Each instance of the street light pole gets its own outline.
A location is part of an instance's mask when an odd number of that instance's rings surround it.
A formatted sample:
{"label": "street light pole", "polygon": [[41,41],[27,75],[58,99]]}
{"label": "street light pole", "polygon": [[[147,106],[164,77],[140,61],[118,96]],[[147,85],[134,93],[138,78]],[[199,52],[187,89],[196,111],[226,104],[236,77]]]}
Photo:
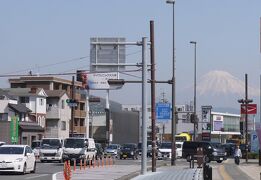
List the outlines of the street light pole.
{"label": "street light pole", "polygon": [[197,80],[196,76],[197,78],[196,73],[196,48],[197,42],[195,41],[190,41],[191,44],[194,44],[194,134],[193,138],[194,142],[197,138],[196,139],[197,133],[197,122],[196,107],[196,78]]}
{"label": "street light pole", "polygon": [[175,77],[175,0],[167,0],[166,3],[168,4],[172,4],[173,8],[173,65],[172,69],[173,73],[172,78],[172,130],[172,147],[171,160],[171,164],[172,166],[175,165],[176,153],[175,134],[176,136],[176,114],[175,99],[176,101],[175,94],[175,86],[176,82]]}

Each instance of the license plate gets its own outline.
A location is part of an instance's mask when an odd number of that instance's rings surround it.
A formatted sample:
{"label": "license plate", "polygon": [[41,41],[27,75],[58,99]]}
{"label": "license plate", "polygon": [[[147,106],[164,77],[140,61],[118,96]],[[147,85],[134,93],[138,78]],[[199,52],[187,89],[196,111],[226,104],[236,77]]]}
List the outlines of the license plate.
{"label": "license plate", "polygon": [[220,160],[223,160],[223,158],[220,158]]}
{"label": "license plate", "polygon": [[127,155],[123,155],[123,157],[127,157]]}
{"label": "license plate", "polygon": [[0,168],[7,168],[7,164],[5,163],[1,163],[0,166]]}

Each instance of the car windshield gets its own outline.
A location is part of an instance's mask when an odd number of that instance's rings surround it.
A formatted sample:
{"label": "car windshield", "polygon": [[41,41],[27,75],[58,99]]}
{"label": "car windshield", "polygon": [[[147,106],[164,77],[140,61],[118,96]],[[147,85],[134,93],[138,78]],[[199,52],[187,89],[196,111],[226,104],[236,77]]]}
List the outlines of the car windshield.
{"label": "car windshield", "polygon": [[106,148],[109,149],[117,149],[119,147],[116,145],[112,145],[114,144],[110,145]]}
{"label": "car windshield", "polygon": [[182,145],[180,144],[176,144],[176,148],[182,148]]}
{"label": "car windshield", "polygon": [[211,143],[212,147],[216,149],[221,148],[222,148],[222,144],[220,143]]}
{"label": "car windshield", "polygon": [[43,139],[41,145],[42,148],[57,148],[61,146],[60,140],[58,139]]}
{"label": "car windshield", "polygon": [[134,149],[135,145],[133,144],[124,144],[122,148],[123,149]]}
{"label": "car windshield", "polygon": [[66,139],[64,142],[64,147],[67,148],[83,148],[84,146],[84,139]]}
{"label": "car windshield", "polygon": [[40,147],[41,142],[39,141],[35,142],[32,142],[32,146],[31,144],[32,149]]}
{"label": "car windshield", "polygon": [[24,147],[0,147],[0,154],[23,154],[24,152]]}
{"label": "car windshield", "polygon": [[162,143],[160,146],[161,149],[171,149],[171,147],[172,143]]}

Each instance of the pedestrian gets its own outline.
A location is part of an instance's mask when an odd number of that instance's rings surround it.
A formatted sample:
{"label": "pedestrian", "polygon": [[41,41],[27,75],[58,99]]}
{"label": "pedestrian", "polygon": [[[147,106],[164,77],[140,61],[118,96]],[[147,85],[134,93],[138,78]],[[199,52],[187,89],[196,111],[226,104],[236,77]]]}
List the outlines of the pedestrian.
{"label": "pedestrian", "polygon": [[240,162],[240,157],[242,157],[241,149],[238,147],[240,146],[236,146],[236,148],[234,154],[235,162],[238,166]]}

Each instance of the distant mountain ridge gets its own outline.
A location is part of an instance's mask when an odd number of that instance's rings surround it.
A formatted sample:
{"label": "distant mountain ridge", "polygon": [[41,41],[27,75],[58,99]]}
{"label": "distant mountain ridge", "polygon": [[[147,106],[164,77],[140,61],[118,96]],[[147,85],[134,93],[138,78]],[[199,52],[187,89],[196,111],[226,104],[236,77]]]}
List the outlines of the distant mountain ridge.
{"label": "distant mountain ridge", "polygon": [[[239,79],[227,72],[215,70],[216,71],[211,71],[200,78],[197,83],[197,106],[198,108],[203,105],[210,105],[214,108],[223,112],[238,113],[240,108],[240,104],[238,103],[238,99],[241,99],[245,97],[245,81]],[[259,102],[259,89],[249,86],[248,87],[248,97],[254,100],[253,104]],[[191,86],[182,92],[184,98],[189,97],[188,95],[193,96],[193,91],[191,91]]]}

